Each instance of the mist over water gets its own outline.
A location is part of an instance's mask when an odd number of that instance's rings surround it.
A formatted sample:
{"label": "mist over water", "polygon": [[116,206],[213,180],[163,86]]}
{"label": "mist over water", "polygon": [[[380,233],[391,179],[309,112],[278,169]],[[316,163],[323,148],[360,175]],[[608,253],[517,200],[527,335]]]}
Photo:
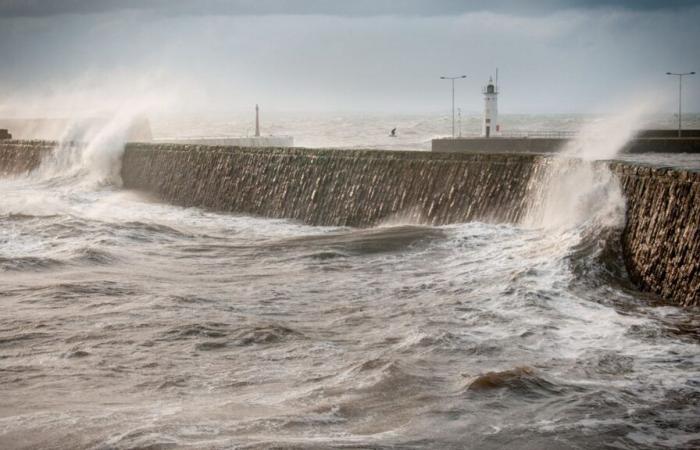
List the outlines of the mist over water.
{"label": "mist over water", "polygon": [[[567,154],[551,158],[533,185],[533,208],[525,223],[516,225],[471,223],[434,227],[394,219],[374,229],[321,227],[171,206],[119,187],[119,162],[130,113],[99,128],[66,135],[65,142],[88,136],[86,145],[76,150],[64,144],[32,174],[0,180],[0,289],[4,312],[0,320],[0,447],[6,448],[228,448],[232,447],[351,448],[696,448],[699,442],[700,379],[697,310],[664,306],[654,297],[640,293],[627,279],[616,234],[624,218],[624,202],[615,181],[596,161],[575,161]],[[627,139],[614,136],[606,152],[586,159],[609,158]],[[580,141],[571,150],[589,156],[601,146]]]}

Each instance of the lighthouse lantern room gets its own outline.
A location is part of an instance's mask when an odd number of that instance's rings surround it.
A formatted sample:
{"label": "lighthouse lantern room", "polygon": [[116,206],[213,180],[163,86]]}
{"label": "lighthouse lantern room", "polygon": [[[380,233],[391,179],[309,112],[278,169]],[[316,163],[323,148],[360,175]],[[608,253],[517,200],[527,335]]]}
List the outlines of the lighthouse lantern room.
{"label": "lighthouse lantern room", "polygon": [[482,136],[487,137],[495,136],[500,131],[500,127],[498,123],[498,115],[497,100],[498,92],[497,81],[495,84],[492,78],[490,78],[488,84],[483,88],[484,100],[484,115],[482,131]]}

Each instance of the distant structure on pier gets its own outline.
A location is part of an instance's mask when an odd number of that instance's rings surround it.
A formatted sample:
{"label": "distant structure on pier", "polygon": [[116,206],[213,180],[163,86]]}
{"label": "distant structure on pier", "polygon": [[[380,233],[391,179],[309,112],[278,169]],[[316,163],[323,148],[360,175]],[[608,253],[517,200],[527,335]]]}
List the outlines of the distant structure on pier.
{"label": "distant structure on pier", "polygon": [[255,133],[253,137],[240,137],[220,136],[198,137],[154,139],[154,142],[200,145],[225,146],[248,147],[282,147],[280,148],[294,147],[293,136],[262,136],[260,130],[259,105],[255,104]]}
{"label": "distant structure on pier", "polygon": [[[502,131],[498,119],[498,68],[494,77],[489,77],[488,84],[481,89],[484,96],[484,110],[481,133],[475,130],[469,136],[463,137],[460,126],[459,137],[448,137],[433,139],[431,143],[431,151],[450,153],[533,153],[542,154],[558,152],[569,142],[578,137],[578,132],[571,130],[528,130]],[[635,137],[629,140],[621,150],[622,153],[636,154],[649,153],[677,153],[700,154],[700,129],[683,130],[683,137],[678,137],[678,129],[640,129],[635,131]]]}
{"label": "distant structure on pier", "polygon": [[498,86],[497,84],[498,76],[496,71],[496,82],[494,83],[493,78],[490,77],[487,85],[483,88],[484,100],[484,115],[482,129],[482,136],[488,138],[497,135],[500,131],[500,126],[498,123],[498,107],[497,103],[498,91]]}
{"label": "distant structure on pier", "polygon": [[7,129],[0,129],[0,140],[8,140],[12,139],[12,136]]}
{"label": "distant structure on pier", "polygon": [[259,106],[260,105],[256,104],[255,109],[256,114],[255,121],[255,137],[260,137],[260,133],[259,116]]}

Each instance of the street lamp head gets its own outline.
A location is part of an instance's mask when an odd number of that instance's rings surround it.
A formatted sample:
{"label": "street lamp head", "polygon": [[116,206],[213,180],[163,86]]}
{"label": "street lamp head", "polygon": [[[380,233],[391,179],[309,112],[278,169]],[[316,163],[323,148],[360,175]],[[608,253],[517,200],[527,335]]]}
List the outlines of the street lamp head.
{"label": "street lamp head", "polygon": [[446,77],[442,76],[441,75],[440,79],[446,79]]}
{"label": "street lamp head", "polygon": [[666,75],[672,75],[672,73],[670,72],[666,72]]}
{"label": "street lamp head", "polygon": [[461,78],[466,78],[466,75],[462,75]]}
{"label": "street lamp head", "polygon": [[693,71],[689,73],[691,74],[689,75],[692,75],[696,73]]}

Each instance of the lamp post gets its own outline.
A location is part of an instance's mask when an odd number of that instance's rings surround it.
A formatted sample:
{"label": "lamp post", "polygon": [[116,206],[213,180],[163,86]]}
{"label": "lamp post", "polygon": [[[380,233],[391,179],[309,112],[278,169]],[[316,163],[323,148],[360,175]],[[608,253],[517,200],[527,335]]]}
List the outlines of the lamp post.
{"label": "lamp post", "polygon": [[452,137],[454,140],[455,136],[455,112],[454,99],[455,85],[454,83],[456,79],[459,79],[466,78],[466,75],[462,75],[460,76],[451,77],[447,76],[442,76],[439,78],[445,80],[443,79],[451,80],[452,86]]}
{"label": "lamp post", "polygon": [[678,109],[679,107],[678,118],[678,137],[681,138],[682,128],[682,80],[684,76],[694,75],[696,73],[695,72],[679,73],[675,73],[667,72],[666,75],[678,76],[679,80],[679,102]]}

